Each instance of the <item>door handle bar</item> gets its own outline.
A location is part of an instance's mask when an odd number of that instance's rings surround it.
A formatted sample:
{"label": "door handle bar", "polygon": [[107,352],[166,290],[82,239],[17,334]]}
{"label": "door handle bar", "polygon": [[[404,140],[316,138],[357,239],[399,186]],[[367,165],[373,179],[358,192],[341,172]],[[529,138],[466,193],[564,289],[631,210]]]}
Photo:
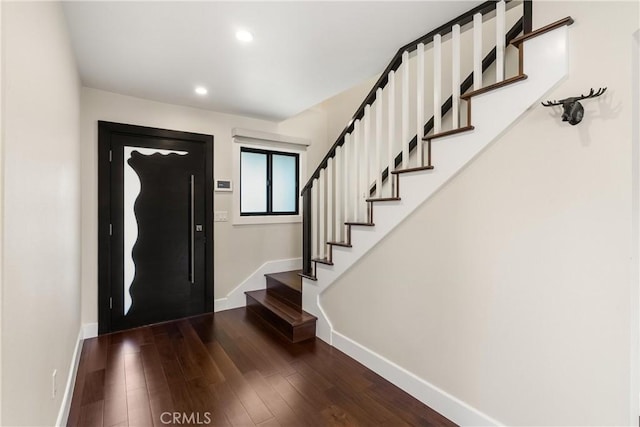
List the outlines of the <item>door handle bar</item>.
{"label": "door handle bar", "polygon": [[189,279],[192,285],[196,279],[194,278],[195,274],[195,234],[194,229],[195,231],[194,196],[194,175],[190,175],[190,260]]}

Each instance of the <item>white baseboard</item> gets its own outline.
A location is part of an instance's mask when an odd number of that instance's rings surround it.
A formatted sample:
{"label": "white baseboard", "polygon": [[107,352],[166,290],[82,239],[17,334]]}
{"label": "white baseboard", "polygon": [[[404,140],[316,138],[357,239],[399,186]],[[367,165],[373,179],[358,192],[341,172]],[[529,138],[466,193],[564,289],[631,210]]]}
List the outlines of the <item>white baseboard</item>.
{"label": "white baseboard", "polygon": [[224,298],[215,299],[214,302],[214,312],[217,312],[222,311],[228,309],[227,306],[227,298],[226,297]]}
{"label": "white baseboard", "polygon": [[337,348],[398,387],[447,418],[459,425],[488,426],[499,426],[503,424],[467,404],[380,355],[334,330],[332,334],[332,345]]}
{"label": "white baseboard", "polygon": [[[70,365],[69,372],[61,405],[56,422],[56,426],[61,427],[67,425],[71,402],[73,394],[77,372],[80,360],[81,352],[84,339],[84,330],[87,325],[82,325],[79,331],[76,344]],[[97,333],[97,323],[96,325],[96,335]]]}
{"label": "white baseboard", "polygon": [[266,288],[266,283],[265,274],[301,269],[302,261],[301,257],[292,259],[276,260],[266,262],[256,270],[247,278],[230,292],[226,297],[214,300],[214,312],[243,307],[247,304],[244,292],[249,291],[264,289]]}
{"label": "white baseboard", "polygon": [[93,338],[98,336],[98,323],[88,323],[82,325],[82,338],[84,339]]}

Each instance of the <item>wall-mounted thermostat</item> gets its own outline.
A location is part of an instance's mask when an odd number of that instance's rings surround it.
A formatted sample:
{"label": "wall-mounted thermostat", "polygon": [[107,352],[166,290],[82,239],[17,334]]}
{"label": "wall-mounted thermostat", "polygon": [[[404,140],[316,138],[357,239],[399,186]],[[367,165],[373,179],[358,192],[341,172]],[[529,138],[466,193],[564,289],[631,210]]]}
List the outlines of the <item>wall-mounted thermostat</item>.
{"label": "wall-mounted thermostat", "polygon": [[227,179],[216,179],[215,182],[215,191],[218,192],[232,192],[232,181]]}

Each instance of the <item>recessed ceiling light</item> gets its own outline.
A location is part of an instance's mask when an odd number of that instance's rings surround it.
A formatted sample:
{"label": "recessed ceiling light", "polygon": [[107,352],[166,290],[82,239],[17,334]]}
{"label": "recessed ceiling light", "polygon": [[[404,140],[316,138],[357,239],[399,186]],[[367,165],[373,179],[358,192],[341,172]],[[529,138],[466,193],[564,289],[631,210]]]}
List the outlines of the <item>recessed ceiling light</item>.
{"label": "recessed ceiling light", "polygon": [[246,42],[251,42],[253,39],[253,34],[248,31],[244,30],[240,30],[236,32],[236,37],[239,41]]}
{"label": "recessed ceiling light", "polygon": [[199,95],[205,95],[209,92],[208,91],[205,87],[199,86],[195,88],[195,92]]}

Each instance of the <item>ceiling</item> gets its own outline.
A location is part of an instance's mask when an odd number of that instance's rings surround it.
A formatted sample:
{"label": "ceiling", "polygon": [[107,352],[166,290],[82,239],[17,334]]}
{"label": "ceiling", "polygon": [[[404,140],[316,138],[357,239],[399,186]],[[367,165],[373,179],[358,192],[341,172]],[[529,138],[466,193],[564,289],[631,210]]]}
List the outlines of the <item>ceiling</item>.
{"label": "ceiling", "polygon": [[[74,1],[63,4],[83,85],[90,87],[163,102],[271,120],[280,120],[290,117],[379,73],[384,69],[398,48],[481,3],[477,1],[297,1],[124,2]],[[238,29],[249,30],[255,37],[249,44],[238,41],[234,35]],[[205,86],[209,93],[202,97],[193,91],[196,86]]]}

